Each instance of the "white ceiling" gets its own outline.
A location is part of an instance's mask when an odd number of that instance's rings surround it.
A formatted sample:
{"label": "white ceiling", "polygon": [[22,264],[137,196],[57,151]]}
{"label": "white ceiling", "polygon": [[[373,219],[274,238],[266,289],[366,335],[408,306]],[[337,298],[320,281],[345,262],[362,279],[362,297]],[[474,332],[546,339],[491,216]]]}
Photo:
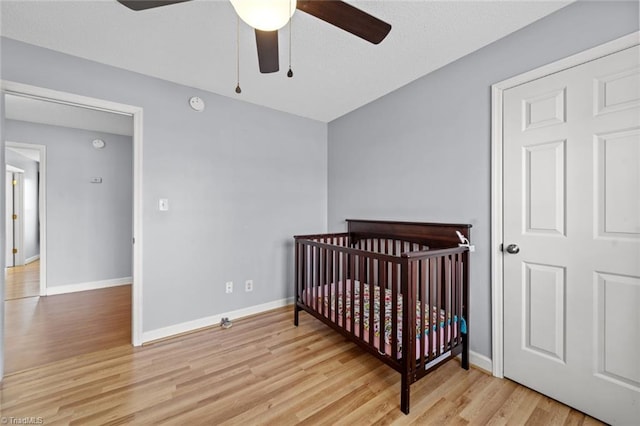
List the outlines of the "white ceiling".
{"label": "white ceiling", "polygon": [[29,159],[36,162],[40,162],[40,151],[37,149],[22,148],[10,147],[6,147],[6,150],[11,151],[12,151]]}
{"label": "white ceiling", "polygon": [[25,97],[5,94],[5,118],[9,119],[46,124],[121,135],[132,136],[133,132],[133,121],[131,116],[101,111]]}
{"label": "white ceiling", "polygon": [[280,73],[260,74],[258,70],[255,41],[252,29],[242,23],[240,29],[240,82],[243,93],[236,95],[236,16],[230,3],[225,0],[198,0],[135,13],[113,0],[52,0],[26,1],[0,0],[0,35],[81,57],[325,122],[329,122],[410,82],[517,30],[565,6],[573,1],[512,0],[508,1],[461,1],[401,0],[348,1],[361,9],[391,24],[391,34],[379,45],[373,45],[302,12],[296,12],[293,18],[292,51],[294,78],[287,78],[289,41],[287,28],[280,31]]}

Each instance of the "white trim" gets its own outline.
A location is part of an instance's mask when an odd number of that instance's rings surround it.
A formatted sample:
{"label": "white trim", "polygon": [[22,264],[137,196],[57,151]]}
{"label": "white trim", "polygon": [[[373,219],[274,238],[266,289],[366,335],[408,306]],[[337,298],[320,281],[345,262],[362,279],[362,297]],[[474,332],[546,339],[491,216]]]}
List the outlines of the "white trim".
{"label": "white trim", "polygon": [[[5,148],[22,148],[31,149],[39,151],[39,174],[38,191],[39,197],[38,202],[40,254],[36,256],[41,260],[40,264],[39,279],[40,280],[39,295],[44,297],[47,293],[46,289],[47,287],[47,258],[46,254],[47,242],[47,211],[46,207],[47,177],[47,167],[46,146],[44,145],[11,141],[5,141]],[[30,263],[30,260],[25,260],[25,264]]]}
{"label": "white trim", "polygon": [[[469,349],[469,363],[475,367],[483,370],[488,373],[492,373],[492,359],[481,354],[473,351]],[[460,360],[462,356],[461,354],[456,357]],[[427,369],[429,366],[427,364]]]}
{"label": "white trim", "polygon": [[132,277],[124,277],[120,278],[72,284],[56,286],[49,286],[47,289],[47,296],[71,293],[85,291],[100,289],[125,285],[130,285],[132,282]]}
{"label": "white trim", "polygon": [[282,299],[262,304],[198,319],[149,331],[143,332],[143,343],[148,343],[153,341],[170,337],[208,327],[219,325],[222,318],[227,317],[233,320],[264,312],[270,310],[294,304],[294,297]]}
{"label": "white trim", "polygon": [[133,114],[133,172],[134,176],[133,181],[133,249],[132,276],[133,274],[132,297],[132,342],[133,346],[140,346],[143,342],[142,336],[143,330],[143,277],[142,272],[143,250],[143,163],[143,112],[142,108],[138,108]]}
{"label": "white trim", "polygon": [[493,368],[493,364],[492,359],[476,352],[469,350],[469,363],[480,369],[481,369],[487,372],[492,372]]}
{"label": "white trim", "polygon": [[36,261],[40,259],[40,254],[37,254],[33,256],[28,258],[25,260],[25,264],[29,264]]}
{"label": "white trim", "polygon": [[132,115],[142,109],[139,107],[133,106],[96,98],[79,95],[21,83],[1,80],[1,88],[3,92],[29,98],[45,100],[57,103],[74,106],[78,106],[94,110],[103,111],[123,115]]}
{"label": "white trim", "polygon": [[597,59],[640,44],[640,31],[638,31],[601,45],[492,85],[492,112],[491,135],[492,168],[491,201],[492,208],[491,219],[491,254],[492,306],[492,371],[495,377],[503,377],[504,369],[503,349],[504,345],[503,312],[503,254],[499,248],[503,241],[503,183],[502,179],[503,161],[502,153],[503,139],[503,103],[504,91],[511,88]]}
{"label": "white trim", "polygon": [[142,344],[143,317],[142,312],[143,305],[142,250],[142,220],[143,216],[142,183],[143,167],[142,156],[143,134],[143,109],[140,107],[118,103],[101,99],[93,98],[20,83],[0,80],[0,88],[3,92],[77,106],[91,109],[132,116],[134,128],[133,137],[133,187],[134,191],[133,210],[133,238],[135,242],[133,246],[132,275],[133,273],[132,294],[132,345],[137,346]]}
{"label": "white trim", "polygon": [[502,176],[503,167],[502,160],[502,144],[503,90],[494,85],[492,89],[492,130],[491,153],[492,157],[491,184],[491,247],[492,307],[492,372],[495,377],[503,378],[503,284],[502,280],[503,262],[503,255],[501,249],[501,245],[503,241],[503,230],[502,185],[503,181]]}

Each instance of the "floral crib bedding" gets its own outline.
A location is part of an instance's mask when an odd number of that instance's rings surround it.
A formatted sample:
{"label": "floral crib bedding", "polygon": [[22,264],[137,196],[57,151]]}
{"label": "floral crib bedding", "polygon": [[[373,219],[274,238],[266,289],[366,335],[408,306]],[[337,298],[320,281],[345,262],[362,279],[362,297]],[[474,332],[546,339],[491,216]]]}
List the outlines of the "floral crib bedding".
{"label": "floral crib bedding", "polygon": [[[384,298],[384,327],[380,326],[381,294],[380,287],[348,279],[346,283],[346,329],[351,332],[352,316],[354,320],[356,337],[360,332],[360,292],[363,291],[363,298],[364,308],[363,313],[364,333],[363,340],[369,342],[370,319],[371,287],[373,288],[374,318],[373,322],[374,332],[374,345],[380,352],[380,334],[382,328],[384,333],[385,353],[391,355],[392,329],[392,298],[391,291],[385,291]],[[443,352],[450,341],[458,336],[459,328],[462,333],[466,333],[466,324],[464,318],[445,318],[445,311],[433,306],[431,312],[431,318],[426,320],[424,332],[420,333],[420,326],[422,314],[420,307],[421,303],[416,301],[416,325],[415,330],[417,342],[424,342],[426,355],[430,344],[431,349],[435,354],[437,335],[440,336],[440,347]],[[305,290],[303,294],[303,299],[307,305],[314,306],[312,299],[316,298],[317,308],[322,315],[329,316],[334,323],[336,322],[336,297],[338,297],[338,317],[337,322],[342,328],[343,308],[343,282],[337,282],[338,292],[334,283]],[[397,359],[401,359],[402,351],[402,318],[403,300],[402,295],[398,294],[397,307]],[[416,344],[416,359],[420,358],[420,344]],[[352,291],[354,302],[353,310],[350,303]],[[439,324],[440,332],[435,332]],[[431,343],[427,338],[431,334]]]}

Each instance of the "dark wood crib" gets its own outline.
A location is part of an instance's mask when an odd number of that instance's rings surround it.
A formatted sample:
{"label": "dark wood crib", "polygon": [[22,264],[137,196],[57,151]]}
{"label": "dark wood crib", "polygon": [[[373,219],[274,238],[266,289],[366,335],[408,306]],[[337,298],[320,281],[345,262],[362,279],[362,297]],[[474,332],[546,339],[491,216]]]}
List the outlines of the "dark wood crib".
{"label": "dark wood crib", "polygon": [[322,321],[401,373],[401,410],[408,415],[410,406],[410,385],[453,357],[462,354],[462,367],[468,370],[468,247],[461,246],[456,230],[469,240],[471,225],[357,220],[348,220],[348,233],[295,236],[295,269],[296,295],[294,324],[298,326],[299,312],[303,310]]}

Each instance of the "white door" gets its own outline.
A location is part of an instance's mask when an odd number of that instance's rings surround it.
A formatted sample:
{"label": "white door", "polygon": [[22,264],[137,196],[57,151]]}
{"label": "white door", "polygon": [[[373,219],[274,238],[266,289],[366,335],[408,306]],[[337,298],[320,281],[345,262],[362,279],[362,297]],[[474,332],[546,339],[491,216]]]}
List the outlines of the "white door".
{"label": "white door", "polygon": [[6,256],[5,265],[8,267],[21,266],[25,264],[24,249],[24,220],[23,216],[24,208],[24,171],[13,166],[7,165],[5,198],[6,202]]}
{"label": "white door", "polygon": [[6,258],[5,263],[6,268],[15,266],[13,250],[14,246],[14,233],[13,210],[14,199],[13,192],[13,172],[7,170],[6,175],[5,202],[6,212],[5,216],[6,220],[5,226],[6,230],[5,235],[6,235],[5,254]]}
{"label": "white door", "polygon": [[504,246],[515,245],[504,257],[504,376],[607,422],[614,424],[640,424],[640,48],[637,46],[505,91],[503,108]]}

